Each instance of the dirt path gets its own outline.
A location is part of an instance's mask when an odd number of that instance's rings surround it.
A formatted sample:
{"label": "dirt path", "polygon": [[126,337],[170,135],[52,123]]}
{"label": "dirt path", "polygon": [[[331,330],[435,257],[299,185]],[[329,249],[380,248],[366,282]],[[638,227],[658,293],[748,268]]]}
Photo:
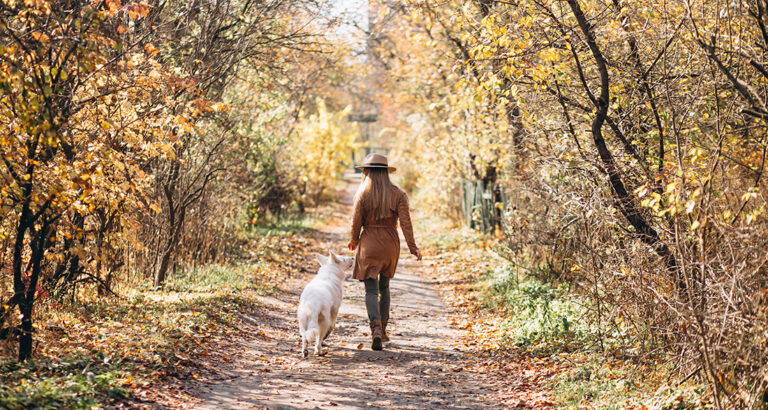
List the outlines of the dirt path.
{"label": "dirt path", "polygon": [[[454,346],[457,335],[448,322],[448,315],[436,289],[423,279],[420,270],[427,268],[407,253],[405,244],[395,279],[391,282],[392,308],[390,331],[392,342],[381,352],[370,351],[370,339],[362,284],[354,280],[345,282],[345,295],[336,330],[327,341],[327,356],[301,359],[295,313],[301,291],[316,270],[317,265],[306,267],[306,273],[295,272],[273,296],[263,300],[265,316],[251,318],[258,330],[252,339],[245,343],[234,366],[225,370],[226,377],[197,387],[194,394],[200,399],[195,408],[360,408],[375,407],[398,408],[493,408],[493,393],[499,391],[501,382],[472,371],[471,357]],[[345,249],[352,193],[356,186],[350,185],[332,219],[318,234],[319,252],[325,252],[329,248],[337,252]]]}

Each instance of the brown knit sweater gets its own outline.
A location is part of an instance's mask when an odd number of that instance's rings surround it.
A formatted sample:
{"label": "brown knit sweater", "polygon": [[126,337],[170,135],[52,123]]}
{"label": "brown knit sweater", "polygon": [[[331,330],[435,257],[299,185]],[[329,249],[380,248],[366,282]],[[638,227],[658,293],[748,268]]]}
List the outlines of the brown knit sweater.
{"label": "brown knit sweater", "polygon": [[415,243],[409,209],[407,194],[399,188],[392,185],[392,213],[390,217],[378,220],[372,220],[371,212],[365,208],[363,200],[355,202],[351,233],[351,244],[357,246],[357,250],[352,278],[363,280],[369,278],[376,278],[380,274],[390,278],[394,276],[399,258],[400,248],[400,241],[396,230],[398,220],[410,252],[415,253],[418,249]]}

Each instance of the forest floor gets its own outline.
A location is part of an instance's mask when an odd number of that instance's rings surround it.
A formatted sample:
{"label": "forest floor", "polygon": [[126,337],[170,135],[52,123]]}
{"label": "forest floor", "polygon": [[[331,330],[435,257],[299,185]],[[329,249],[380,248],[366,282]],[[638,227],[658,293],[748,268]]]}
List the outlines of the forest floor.
{"label": "forest floor", "polygon": [[301,291],[317,271],[316,253],[346,252],[351,201],[356,185],[354,180],[339,193],[340,200],[311,210],[302,218],[242,227],[227,263],[175,272],[161,290],[140,279],[117,290],[118,296],[106,298],[82,294],[70,301],[48,298],[38,301],[36,347],[33,360],[17,363],[14,339],[0,340],[0,409],[52,408],[85,409],[96,408],[351,408],[374,407],[399,408],[701,408],[706,390],[694,383],[672,387],[664,367],[655,363],[637,364],[600,351],[603,340],[590,332],[577,297],[520,274],[499,252],[505,248],[497,239],[471,230],[445,226],[443,221],[414,210],[416,239],[425,257],[420,263],[407,253],[405,244],[392,289],[391,342],[380,352],[371,351],[362,283],[352,280],[344,282],[345,296],[336,329],[327,341],[326,356],[301,358],[296,311]]}
{"label": "forest floor", "polygon": [[[185,381],[182,390],[189,394],[188,399],[171,406],[202,408],[352,408],[375,407],[398,408],[547,408],[553,405],[544,387],[550,367],[535,363],[532,359],[504,357],[478,343],[475,327],[465,325],[471,313],[454,304],[444,303],[437,281],[437,265],[429,260],[429,249],[423,262],[418,262],[404,250],[396,276],[391,283],[392,309],[389,330],[392,341],[380,352],[372,352],[362,284],[351,279],[344,283],[345,294],[335,332],[328,338],[325,356],[302,359],[295,313],[303,286],[310,281],[318,266],[312,258],[304,258],[304,266],[286,273],[285,277],[268,296],[262,297],[256,307],[242,317],[243,328],[220,349],[199,362],[199,371]],[[351,200],[356,186],[353,182],[348,187],[322,227],[307,233],[307,253],[346,250]],[[442,293],[453,298],[453,294],[443,286]]]}

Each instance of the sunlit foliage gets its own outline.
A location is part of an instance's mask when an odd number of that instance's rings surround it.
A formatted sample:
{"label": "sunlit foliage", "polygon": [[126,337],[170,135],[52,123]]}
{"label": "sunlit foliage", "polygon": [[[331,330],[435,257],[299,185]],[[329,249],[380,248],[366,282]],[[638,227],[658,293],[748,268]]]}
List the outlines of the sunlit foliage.
{"label": "sunlit foliage", "polygon": [[426,205],[437,210],[456,203],[455,178],[471,176],[478,165],[492,166],[473,174],[476,180],[487,178],[489,169],[498,174],[509,195],[504,229],[510,259],[535,265],[542,279],[553,282],[568,281],[594,304],[588,318],[609,333],[622,334],[628,350],[641,344],[649,353],[663,349],[680,365],[673,371],[691,375],[710,387],[714,406],[758,406],[767,388],[764,376],[768,360],[764,335],[768,281],[764,265],[766,217],[764,170],[767,131],[766,4],[761,0],[732,3],[688,2],[552,0],[514,3],[488,1],[412,2],[383,30],[388,40],[380,45],[393,74],[392,89],[402,101],[400,133],[422,143],[401,145],[411,159]]}

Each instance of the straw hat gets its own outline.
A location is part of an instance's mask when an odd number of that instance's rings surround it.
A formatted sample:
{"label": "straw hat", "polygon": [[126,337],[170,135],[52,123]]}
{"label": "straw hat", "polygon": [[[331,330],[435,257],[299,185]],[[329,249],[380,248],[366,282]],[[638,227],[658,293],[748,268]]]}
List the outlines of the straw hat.
{"label": "straw hat", "polygon": [[388,160],[386,156],[381,154],[371,153],[365,157],[360,165],[355,167],[359,169],[368,168],[387,168],[391,173],[397,169],[394,167],[388,166]]}

